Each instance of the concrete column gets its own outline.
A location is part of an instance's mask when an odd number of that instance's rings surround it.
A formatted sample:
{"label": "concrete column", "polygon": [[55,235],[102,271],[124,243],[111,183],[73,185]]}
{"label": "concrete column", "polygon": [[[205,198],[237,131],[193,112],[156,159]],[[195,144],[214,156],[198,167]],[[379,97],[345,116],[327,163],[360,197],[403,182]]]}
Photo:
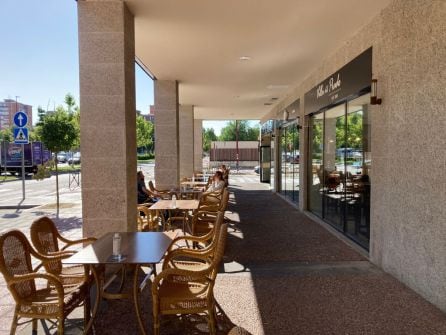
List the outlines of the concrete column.
{"label": "concrete column", "polygon": [[80,77],[81,140],[82,164],[82,191],[83,235],[99,237],[109,231],[130,231],[136,228],[136,129],[135,112],[134,17],[123,2],[103,1],[78,1],[78,10]]}
{"label": "concrete column", "polygon": [[191,177],[194,171],[194,109],[192,105],[180,105],[179,110],[179,142],[180,150],[180,178]]}
{"label": "concrete column", "polygon": [[155,115],[155,179],[156,187],[160,189],[168,189],[178,186],[179,182],[180,163],[179,156],[179,115],[178,92],[178,82],[169,80],[155,80],[154,85]]}
{"label": "concrete column", "polygon": [[200,119],[194,119],[194,137],[193,141],[194,145],[194,171],[202,171],[203,169],[203,151],[202,124],[202,120]]}

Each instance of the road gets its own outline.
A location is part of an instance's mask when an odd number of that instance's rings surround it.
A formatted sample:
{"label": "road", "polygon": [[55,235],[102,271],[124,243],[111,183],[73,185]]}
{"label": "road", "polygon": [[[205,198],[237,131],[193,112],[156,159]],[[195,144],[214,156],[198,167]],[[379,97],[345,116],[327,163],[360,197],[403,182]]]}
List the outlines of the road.
{"label": "road", "polygon": [[[21,205],[32,206],[48,204],[56,202],[56,176],[51,176],[51,177],[40,181],[27,178],[25,182],[25,201],[22,201],[22,180],[15,181],[0,182],[0,207]],[[68,202],[79,201],[81,196],[80,186],[77,186],[77,182],[72,182],[72,188],[69,187],[69,180],[73,181],[71,174],[61,174],[59,176],[60,202]]]}

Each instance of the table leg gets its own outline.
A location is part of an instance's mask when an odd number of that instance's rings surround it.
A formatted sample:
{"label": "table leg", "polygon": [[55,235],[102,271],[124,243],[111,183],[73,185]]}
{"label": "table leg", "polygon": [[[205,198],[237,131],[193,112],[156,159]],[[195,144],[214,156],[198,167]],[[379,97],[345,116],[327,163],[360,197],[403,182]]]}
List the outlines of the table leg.
{"label": "table leg", "polygon": [[[101,281],[94,265],[90,265],[88,271],[89,269],[88,274],[91,272],[93,275],[94,281],[96,285],[96,289],[95,302],[92,313],[84,330],[84,334],[88,334],[92,326],[96,316],[99,304],[100,304],[102,287],[102,283]],[[89,287],[89,292],[91,292],[91,281]]]}
{"label": "table leg", "polygon": [[139,295],[142,291],[146,285],[152,273],[155,273],[155,264],[151,264],[150,266],[152,270],[145,278],[141,284],[142,285],[139,284],[138,279],[138,272],[140,268],[140,264],[136,264],[134,269],[133,288],[133,295],[134,305],[139,326],[141,335],[145,335],[147,334],[144,327],[143,321],[141,315],[139,301]]}

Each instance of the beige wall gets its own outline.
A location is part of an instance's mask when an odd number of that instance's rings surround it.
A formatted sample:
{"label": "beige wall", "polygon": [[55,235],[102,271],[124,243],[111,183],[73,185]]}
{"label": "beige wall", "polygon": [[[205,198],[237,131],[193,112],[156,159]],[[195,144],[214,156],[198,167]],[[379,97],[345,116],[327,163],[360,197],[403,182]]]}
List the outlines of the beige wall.
{"label": "beige wall", "polygon": [[194,171],[194,110],[192,105],[180,105],[179,110],[179,132],[180,174],[180,178],[191,177]]}
{"label": "beige wall", "polygon": [[[283,100],[262,120],[267,120],[298,98],[304,107],[304,94],[313,87],[371,46],[373,47],[373,77],[378,79],[378,92],[383,101],[381,106],[370,106],[372,160],[371,183],[371,234],[370,257],[373,262],[402,281],[446,312],[446,287],[445,283],[446,269],[446,180],[442,177],[446,168],[445,156],[446,138],[446,114],[444,110],[446,73],[446,0],[395,0],[351,38],[336,52],[328,57],[302,84],[290,91],[287,99]],[[301,153],[306,153],[307,143],[305,135],[302,142]],[[301,107],[301,118],[310,112]],[[301,193],[303,199],[306,191],[304,182]]]}
{"label": "beige wall", "polygon": [[202,120],[200,119],[194,119],[194,171],[202,171],[203,169],[203,152],[202,131]]}
{"label": "beige wall", "polygon": [[101,237],[105,232],[134,230],[136,225],[136,146],[135,113],[134,24],[133,17],[124,3],[107,1],[78,1],[80,81],[81,137],[82,167],[82,195],[83,235]]}
{"label": "beige wall", "polygon": [[155,179],[156,187],[160,189],[170,189],[178,186],[180,169],[179,150],[179,114],[178,91],[178,82],[170,80],[154,80],[154,87],[155,113],[155,154],[156,158],[155,167]]}

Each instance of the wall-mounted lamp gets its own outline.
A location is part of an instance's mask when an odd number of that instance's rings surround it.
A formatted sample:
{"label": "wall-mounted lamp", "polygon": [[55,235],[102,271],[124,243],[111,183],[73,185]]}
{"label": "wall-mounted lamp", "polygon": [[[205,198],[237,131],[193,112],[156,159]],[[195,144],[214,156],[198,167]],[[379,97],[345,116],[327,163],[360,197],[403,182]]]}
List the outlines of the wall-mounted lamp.
{"label": "wall-mounted lamp", "polygon": [[289,116],[289,112],[286,110],[284,110],[283,113],[283,120],[286,121],[287,121]]}
{"label": "wall-mounted lamp", "polygon": [[381,105],[382,101],[382,99],[377,97],[377,79],[372,79],[371,86],[371,93],[370,104],[373,105]]}

